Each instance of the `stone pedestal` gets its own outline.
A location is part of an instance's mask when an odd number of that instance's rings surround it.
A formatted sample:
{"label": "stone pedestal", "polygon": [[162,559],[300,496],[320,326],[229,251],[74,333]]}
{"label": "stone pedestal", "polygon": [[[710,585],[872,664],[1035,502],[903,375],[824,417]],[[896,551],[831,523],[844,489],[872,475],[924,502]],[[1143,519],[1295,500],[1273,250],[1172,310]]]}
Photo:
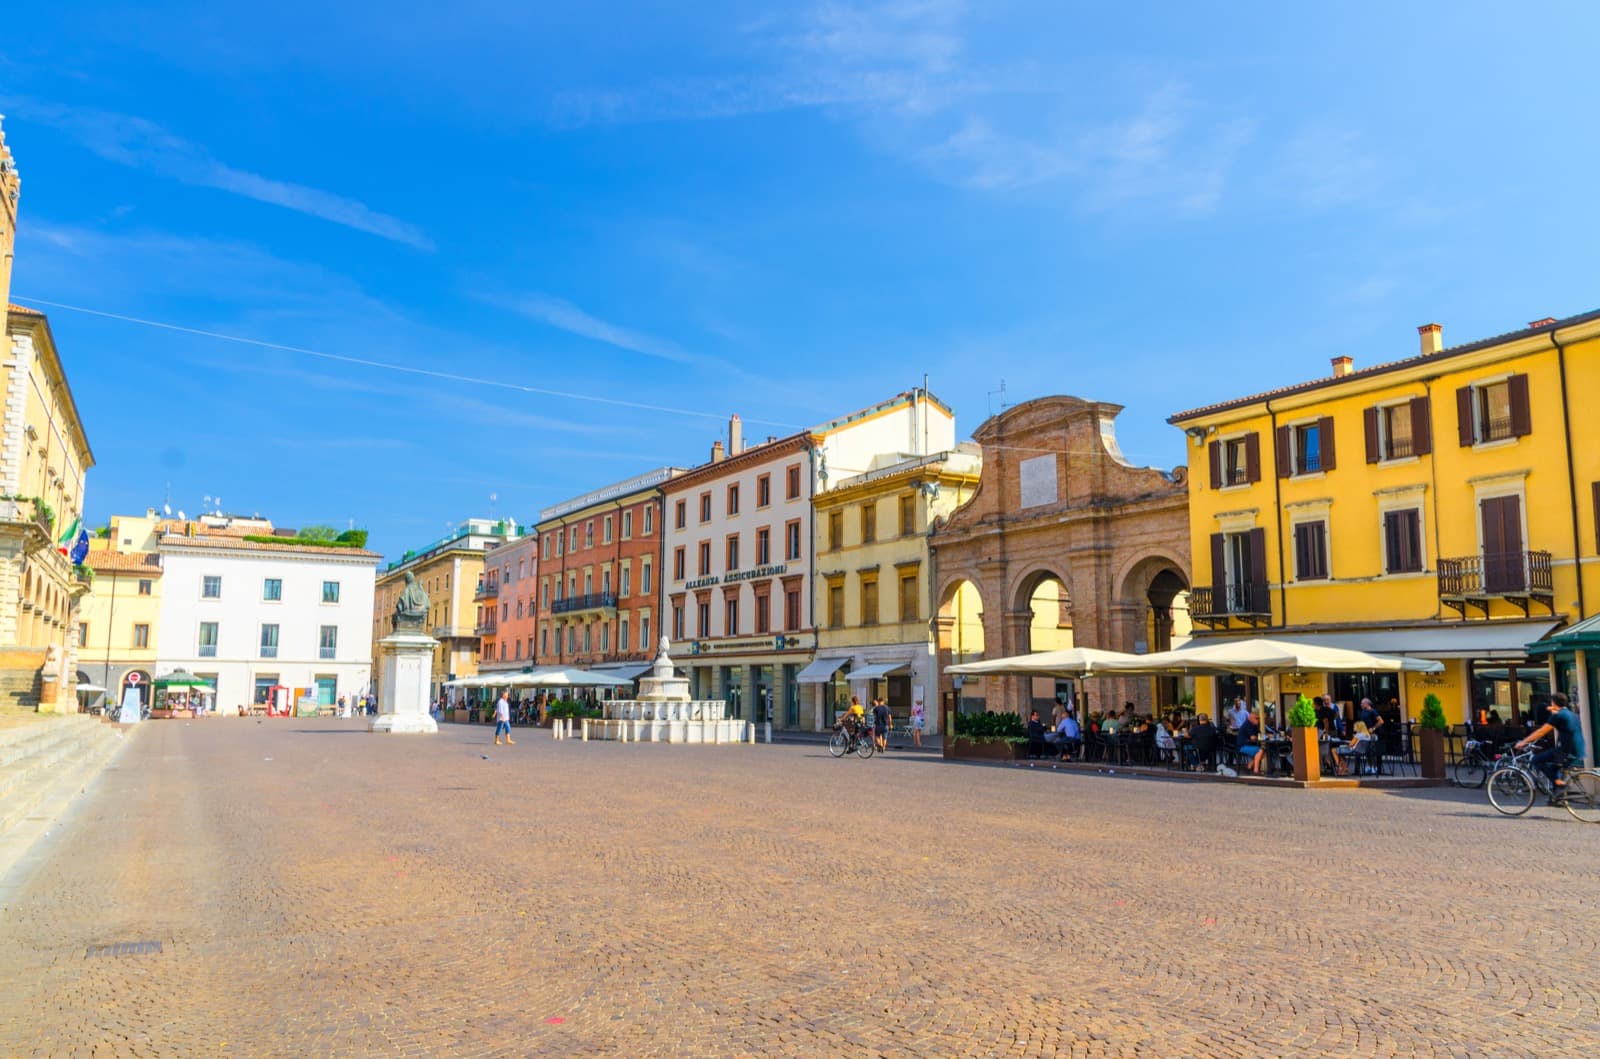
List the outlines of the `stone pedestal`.
{"label": "stone pedestal", "polygon": [[428,709],[433,652],[439,641],[420,633],[398,632],[378,641],[382,668],[378,716],[369,723],[369,731],[401,733],[437,733],[437,725]]}

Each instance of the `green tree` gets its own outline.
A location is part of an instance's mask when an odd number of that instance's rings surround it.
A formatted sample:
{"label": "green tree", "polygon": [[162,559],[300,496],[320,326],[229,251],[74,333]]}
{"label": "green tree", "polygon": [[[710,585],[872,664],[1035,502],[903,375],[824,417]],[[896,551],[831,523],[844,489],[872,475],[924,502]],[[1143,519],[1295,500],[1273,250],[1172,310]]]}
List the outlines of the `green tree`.
{"label": "green tree", "polygon": [[301,540],[318,541],[335,541],[339,536],[339,532],[335,527],[322,524],[315,524],[302,528],[297,535]]}

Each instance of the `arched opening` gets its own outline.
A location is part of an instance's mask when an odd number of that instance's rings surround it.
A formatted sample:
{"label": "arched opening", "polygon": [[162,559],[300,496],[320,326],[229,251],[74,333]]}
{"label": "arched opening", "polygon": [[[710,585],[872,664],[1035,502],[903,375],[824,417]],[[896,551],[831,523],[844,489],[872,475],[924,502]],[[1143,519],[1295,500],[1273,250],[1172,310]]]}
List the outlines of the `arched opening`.
{"label": "arched opening", "polygon": [[[1121,583],[1121,597],[1138,615],[1136,626],[1130,630],[1132,642],[1118,645],[1120,649],[1143,653],[1167,651],[1187,641],[1192,631],[1188,608],[1189,584],[1180,567],[1168,557],[1146,556],[1133,565]],[[1151,713],[1163,713],[1175,707],[1192,707],[1194,700],[1194,677],[1152,677],[1147,688]],[[1141,691],[1134,696],[1143,708]]]}
{"label": "arched opening", "polygon": [[[938,656],[948,664],[958,664],[983,660],[985,647],[983,600],[978,588],[972,581],[960,579],[946,587],[936,617]],[[985,707],[984,681],[979,678],[951,677],[951,688],[948,701],[942,703],[941,716],[949,712],[982,712]]]}
{"label": "arched opening", "polygon": [[1031,613],[1031,618],[1018,645],[1019,654],[1067,649],[1075,646],[1074,642],[1070,592],[1065,580],[1052,572],[1043,572],[1031,578],[1023,586],[1024,601],[1018,609],[1025,609]]}

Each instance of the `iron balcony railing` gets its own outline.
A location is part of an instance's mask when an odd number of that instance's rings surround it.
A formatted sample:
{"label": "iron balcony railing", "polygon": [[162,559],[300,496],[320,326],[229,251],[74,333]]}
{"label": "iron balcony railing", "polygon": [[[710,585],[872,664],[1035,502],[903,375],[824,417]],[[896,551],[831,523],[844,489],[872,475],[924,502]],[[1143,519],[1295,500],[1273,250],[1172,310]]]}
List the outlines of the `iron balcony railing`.
{"label": "iron balcony railing", "polygon": [[497,597],[499,586],[497,581],[488,581],[480,580],[477,584],[474,599],[478,600],[491,599]]}
{"label": "iron balcony railing", "polygon": [[1477,556],[1440,559],[1438,573],[1439,595],[1446,598],[1460,598],[1506,596],[1553,592],[1551,554],[1547,551],[1516,551],[1512,552],[1485,553]]}
{"label": "iron balcony railing", "polygon": [[475,625],[474,633],[479,636],[487,636],[494,635],[497,630],[497,624],[493,622],[486,622]]}
{"label": "iron balcony railing", "polygon": [[615,608],[617,599],[615,593],[604,592],[574,596],[556,600],[551,607],[552,613],[557,615],[577,612]]}
{"label": "iron balcony railing", "polygon": [[1220,588],[1198,587],[1191,589],[1189,603],[1190,612],[1194,617],[1203,619],[1239,615],[1253,615],[1270,614],[1270,595],[1266,583],[1229,583]]}

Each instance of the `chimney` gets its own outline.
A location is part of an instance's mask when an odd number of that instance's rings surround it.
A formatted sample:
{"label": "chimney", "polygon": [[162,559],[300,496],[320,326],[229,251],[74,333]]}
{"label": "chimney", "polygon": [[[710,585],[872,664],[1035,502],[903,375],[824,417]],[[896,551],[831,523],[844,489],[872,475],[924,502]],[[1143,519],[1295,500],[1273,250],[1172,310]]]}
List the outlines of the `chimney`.
{"label": "chimney", "polygon": [[727,452],[729,456],[737,455],[743,451],[742,432],[742,422],[739,414],[734,414],[730,417],[728,431],[728,445]]}
{"label": "chimney", "polygon": [[1353,358],[1347,355],[1342,355],[1331,358],[1334,378],[1341,378],[1347,376],[1353,372]]}
{"label": "chimney", "polygon": [[1531,322],[1527,325],[1531,329],[1536,329],[1557,323],[1555,317],[1546,317]]}
{"label": "chimney", "polygon": [[722,462],[725,458],[724,446],[722,440],[718,440],[713,443],[711,453],[711,463],[717,463]]}
{"label": "chimney", "polygon": [[1418,331],[1421,341],[1421,352],[1424,356],[1440,352],[1442,348],[1442,326],[1437,323],[1429,323],[1418,327]]}

